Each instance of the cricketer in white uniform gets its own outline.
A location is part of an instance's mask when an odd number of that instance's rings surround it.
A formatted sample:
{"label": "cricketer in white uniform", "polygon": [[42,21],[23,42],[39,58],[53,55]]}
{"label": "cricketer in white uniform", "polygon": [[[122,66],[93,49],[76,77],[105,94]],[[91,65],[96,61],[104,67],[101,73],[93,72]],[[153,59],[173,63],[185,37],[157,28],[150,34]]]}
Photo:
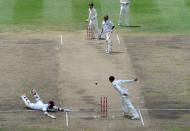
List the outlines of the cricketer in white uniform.
{"label": "cricketer in white uniform", "polygon": [[102,23],[102,32],[105,34],[106,38],[106,42],[107,46],[106,53],[110,53],[112,50],[112,45],[111,34],[115,26],[114,25],[112,21],[110,19],[109,21],[109,16],[107,15],[103,17],[105,18],[104,19]]}
{"label": "cricketer in white uniform", "polygon": [[35,90],[36,89],[32,89],[31,92],[33,96],[34,100],[35,98],[35,103],[31,103],[29,99],[25,96],[27,95],[22,95],[21,98],[24,103],[25,104],[27,108],[35,110],[43,111],[44,115],[45,115],[51,118],[55,119],[56,117],[52,115],[51,115],[47,112],[54,112],[61,111],[66,112],[70,111],[69,109],[65,109],[55,106],[53,101],[49,101],[48,104],[44,104],[41,99],[40,97]]}
{"label": "cricketer in white uniform", "polygon": [[122,17],[125,16],[125,21],[126,19],[125,23],[126,21],[126,26],[129,26],[128,16],[129,8],[130,0],[120,0],[120,11],[118,23],[119,27],[122,23]]}
{"label": "cricketer in white uniform", "polygon": [[129,96],[128,89],[124,87],[124,84],[127,83],[132,83],[137,81],[138,80],[137,78],[133,80],[115,80],[114,76],[110,76],[109,79],[109,80],[112,84],[112,85],[115,89],[120,95],[121,103],[122,103],[122,107],[124,112],[124,116],[128,116],[130,112],[132,115],[131,119],[134,120],[139,120],[140,118],[138,113],[132,104],[129,98]]}
{"label": "cricketer in white uniform", "polygon": [[94,5],[95,4],[91,3],[89,5],[89,15],[88,19],[89,23],[89,27],[91,27],[93,31],[95,39],[96,38],[100,37],[99,36],[99,30],[97,16],[97,12],[95,8],[94,9]]}

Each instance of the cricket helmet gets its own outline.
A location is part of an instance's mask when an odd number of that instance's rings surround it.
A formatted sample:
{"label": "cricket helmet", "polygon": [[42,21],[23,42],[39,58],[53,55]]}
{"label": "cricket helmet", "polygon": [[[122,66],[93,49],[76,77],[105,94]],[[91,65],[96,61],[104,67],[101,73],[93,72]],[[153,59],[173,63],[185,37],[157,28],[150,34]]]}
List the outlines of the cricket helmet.
{"label": "cricket helmet", "polygon": [[112,82],[116,79],[115,78],[114,76],[110,76],[109,79],[110,82]]}
{"label": "cricket helmet", "polygon": [[105,21],[109,19],[109,16],[107,15],[105,15],[104,18]]}
{"label": "cricket helmet", "polygon": [[52,108],[54,107],[52,106],[56,106],[55,105],[54,101],[48,101],[48,105],[50,106],[47,107]]}
{"label": "cricket helmet", "polygon": [[89,2],[89,6],[92,7],[95,5],[91,2],[90,4]]}

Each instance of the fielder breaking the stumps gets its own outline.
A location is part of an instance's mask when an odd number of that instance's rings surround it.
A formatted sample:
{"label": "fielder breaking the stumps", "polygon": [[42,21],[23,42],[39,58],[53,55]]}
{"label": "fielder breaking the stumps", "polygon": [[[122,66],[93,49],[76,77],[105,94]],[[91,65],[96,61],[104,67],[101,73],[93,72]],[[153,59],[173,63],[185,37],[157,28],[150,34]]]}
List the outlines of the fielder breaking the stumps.
{"label": "fielder breaking the stumps", "polygon": [[[126,117],[130,117],[130,119],[135,120],[139,120],[140,118],[139,114],[138,113],[132,104],[129,98],[129,96],[128,89],[123,86],[126,83],[132,83],[137,81],[138,80],[137,78],[133,80],[115,80],[115,77],[114,76],[110,76],[109,79],[109,80],[112,84],[112,85],[120,95],[122,106],[124,112],[124,116]],[[130,112],[132,115],[131,117],[129,114]]]}
{"label": "fielder breaking the stumps", "polygon": [[110,53],[112,50],[112,45],[111,34],[115,26],[114,25],[112,21],[110,20],[108,15],[106,15],[105,14],[104,19],[102,23],[102,33],[105,34],[106,38],[106,42],[107,46],[106,53]]}
{"label": "fielder breaking the stumps", "polygon": [[48,104],[44,104],[41,99],[40,97],[35,90],[36,89],[32,89],[31,91],[31,95],[32,93],[34,100],[35,98],[36,103],[31,103],[29,99],[27,98],[25,94],[21,96],[22,101],[23,101],[27,108],[35,110],[43,111],[45,113],[43,114],[51,118],[55,119],[56,117],[48,113],[49,112],[55,112],[59,111],[66,112],[72,111],[68,109],[65,109],[55,106],[54,101],[49,101]]}
{"label": "fielder breaking the stumps", "polygon": [[91,27],[92,31],[92,33],[95,35],[93,37],[98,39],[99,35],[99,30],[97,16],[97,12],[95,8],[94,9],[94,5],[95,4],[91,3],[89,5],[89,15],[87,21],[90,23],[88,25],[90,29]]}

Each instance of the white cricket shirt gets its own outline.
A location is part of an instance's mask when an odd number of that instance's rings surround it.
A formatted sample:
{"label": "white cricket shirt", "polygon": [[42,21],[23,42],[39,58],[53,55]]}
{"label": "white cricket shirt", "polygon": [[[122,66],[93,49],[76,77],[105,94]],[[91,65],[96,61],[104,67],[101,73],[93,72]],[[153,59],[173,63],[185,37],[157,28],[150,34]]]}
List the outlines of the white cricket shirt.
{"label": "white cricket shirt", "polygon": [[88,20],[95,20],[97,17],[97,13],[95,8],[90,9],[89,7],[89,16]]}
{"label": "white cricket shirt", "polygon": [[125,5],[129,4],[129,0],[120,0],[121,7],[122,6],[127,6]]}
{"label": "white cricket shirt", "polygon": [[125,87],[124,86],[125,83],[131,83],[135,81],[133,80],[114,80],[112,83],[112,85],[120,95],[127,94],[128,96],[129,92],[128,94],[128,89]]}
{"label": "white cricket shirt", "polygon": [[45,104],[41,101],[36,102],[38,103],[31,103],[31,108],[37,110],[44,111],[42,112],[47,112],[48,106],[48,104]]}
{"label": "white cricket shirt", "polygon": [[104,21],[102,22],[103,32],[106,33],[111,31],[113,26],[115,25],[111,22],[113,21],[107,20],[106,22]]}

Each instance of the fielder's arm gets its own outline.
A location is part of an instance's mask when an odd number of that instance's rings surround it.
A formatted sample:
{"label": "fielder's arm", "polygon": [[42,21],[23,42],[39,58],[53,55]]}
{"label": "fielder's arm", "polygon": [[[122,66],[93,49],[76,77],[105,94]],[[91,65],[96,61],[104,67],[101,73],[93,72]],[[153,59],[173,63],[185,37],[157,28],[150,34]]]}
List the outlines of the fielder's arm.
{"label": "fielder's arm", "polygon": [[60,107],[54,106],[53,105],[53,109],[58,110],[56,111],[66,112],[70,112],[72,110],[68,109],[65,109]]}
{"label": "fielder's arm", "polygon": [[125,83],[132,83],[138,81],[138,78],[136,78],[132,80],[122,80],[120,81],[124,84]]}

